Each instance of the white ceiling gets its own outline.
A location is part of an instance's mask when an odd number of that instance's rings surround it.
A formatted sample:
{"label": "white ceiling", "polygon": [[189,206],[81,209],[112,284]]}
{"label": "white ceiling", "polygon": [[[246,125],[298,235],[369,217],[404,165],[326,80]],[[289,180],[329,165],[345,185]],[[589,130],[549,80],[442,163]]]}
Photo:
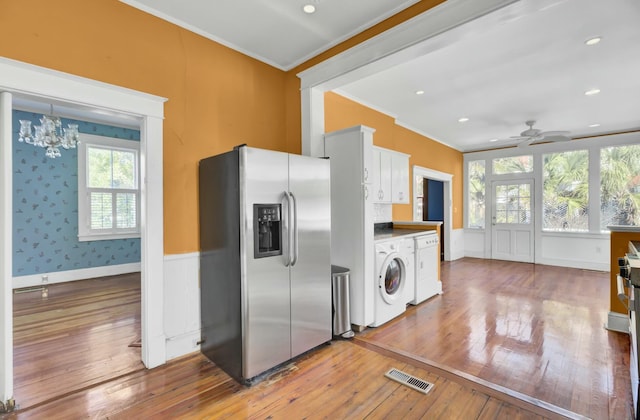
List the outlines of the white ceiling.
{"label": "white ceiling", "polygon": [[[471,151],[514,145],[517,141],[505,140],[526,129],[525,120],[538,120],[536,127],[543,130],[568,130],[573,138],[600,134],[640,129],[640,0],[520,0],[454,30],[438,35],[437,48],[425,48],[426,55],[402,61],[391,67],[337,88],[337,92],[394,117],[399,124],[462,151]],[[287,70],[418,1],[366,0],[187,0],[119,0],[172,22],[281,69]],[[305,15],[302,11],[303,4],[315,4],[317,13]],[[602,41],[593,47],[584,44],[592,36],[602,36]],[[584,92],[595,87],[602,91],[597,95],[585,97]],[[470,0],[448,0],[442,7],[452,3]],[[457,122],[462,116],[470,119],[464,123]],[[424,90],[424,95],[415,95],[418,90]]]}

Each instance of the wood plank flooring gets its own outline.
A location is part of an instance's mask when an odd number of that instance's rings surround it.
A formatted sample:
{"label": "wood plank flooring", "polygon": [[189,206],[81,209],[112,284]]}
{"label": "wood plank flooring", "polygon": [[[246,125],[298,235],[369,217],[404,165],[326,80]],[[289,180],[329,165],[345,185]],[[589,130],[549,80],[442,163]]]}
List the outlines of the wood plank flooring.
{"label": "wood plank flooring", "polygon": [[[443,265],[442,278],[445,293],[409,310],[402,316],[384,326],[363,331],[352,341],[337,340],[300,357],[250,389],[239,385],[197,352],[151,370],[142,369],[138,349],[127,346],[139,336],[139,279],[113,277],[95,289],[88,285],[96,280],[64,284],[69,290],[58,292],[50,285],[48,302],[59,299],[54,305],[36,305],[33,293],[15,296],[15,398],[21,409],[6,418],[304,418],[430,418],[490,419],[579,417],[629,419],[631,400],[628,371],[628,336],[603,329],[608,309],[608,274],[579,270],[467,258]],[[383,376],[391,366],[436,384],[425,396]],[[81,350],[103,354],[83,368]],[[559,407],[554,413],[552,405],[537,403],[537,398]],[[79,297],[84,287],[92,298]],[[515,391],[501,392],[501,385]],[[65,338],[71,343],[65,347],[61,343]],[[57,316],[71,320],[69,325]],[[89,325],[94,317],[94,330]]]}
{"label": "wood plank flooring", "polygon": [[605,330],[609,303],[609,273],[503,261],[466,258],[442,265],[443,294],[407,311],[405,315],[378,329],[367,329],[358,338],[379,343],[470,374],[491,382],[595,419],[629,418],[630,409],[629,360],[629,337],[625,334]]}
{"label": "wood plank flooring", "polygon": [[14,398],[20,407],[29,407],[57,397],[64,393],[85,389],[95,384],[144,368],[141,360],[139,347],[128,346],[140,337],[140,275],[138,273],[97,279],[48,285],[48,296],[44,297],[40,291],[14,294]]}

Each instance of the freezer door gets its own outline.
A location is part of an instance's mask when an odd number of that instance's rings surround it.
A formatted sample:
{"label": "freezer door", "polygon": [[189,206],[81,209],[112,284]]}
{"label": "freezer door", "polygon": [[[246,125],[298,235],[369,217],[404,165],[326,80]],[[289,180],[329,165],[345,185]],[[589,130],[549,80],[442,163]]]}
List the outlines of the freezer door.
{"label": "freezer door", "polygon": [[294,203],[295,222],[293,238],[291,277],[291,345],[292,357],[300,354],[324,342],[331,340],[331,318],[332,314],[331,291],[330,235],[331,227],[330,176],[329,160],[289,154],[289,189]]}
{"label": "freezer door", "polygon": [[[289,269],[286,265],[288,256],[288,224],[289,214],[285,194],[288,188],[288,154],[246,147],[241,147],[240,152],[241,242],[242,286],[244,291],[242,305],[243,327],[243,377],[249,379],[281,363],[290,359],[290,298]],[[280,205],[281,210],[283,253],[255,258],[255,252],[261,246],[254,243],[255,234],[254,229],[254,209],[265,208],[254,204],[265,205]]]}

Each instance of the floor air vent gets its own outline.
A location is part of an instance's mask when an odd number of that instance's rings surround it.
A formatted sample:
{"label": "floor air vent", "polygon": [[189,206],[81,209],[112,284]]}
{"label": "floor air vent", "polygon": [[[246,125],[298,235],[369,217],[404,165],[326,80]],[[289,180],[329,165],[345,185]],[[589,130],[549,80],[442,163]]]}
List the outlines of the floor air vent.
{"label": "floor air vent", "polygon": [[386,377],[396,381],[413,389],[422,393],[426,394],[433,388],[433,384],[398,370],[392,367],[385,375]]}

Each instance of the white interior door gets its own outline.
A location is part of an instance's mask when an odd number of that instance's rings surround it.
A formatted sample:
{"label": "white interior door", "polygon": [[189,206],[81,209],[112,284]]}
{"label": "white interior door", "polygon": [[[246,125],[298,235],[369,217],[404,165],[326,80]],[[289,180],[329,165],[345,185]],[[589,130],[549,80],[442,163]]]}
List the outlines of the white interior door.
{"label": "white interior door", "polygon": [[491,240],[492,258],[497,259],[524,262],[534,262],[534,226],[533,211],[534,207],[533,200],[533,180],[507,180],[492,182],[493,203],[492,210]]}

